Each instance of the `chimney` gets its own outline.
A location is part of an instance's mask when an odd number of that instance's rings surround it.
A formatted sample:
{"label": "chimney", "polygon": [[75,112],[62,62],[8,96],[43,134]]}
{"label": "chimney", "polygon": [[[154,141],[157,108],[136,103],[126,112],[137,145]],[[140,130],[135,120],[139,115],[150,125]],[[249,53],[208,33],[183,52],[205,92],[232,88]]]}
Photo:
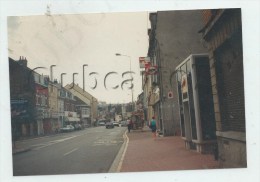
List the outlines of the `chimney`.
{"label": "chimney", "polygon": [[53,83],[55,84],[58,84],[57,78],[56,80],[55,78]]}
{"label": "chimney", "polygon": [[19,58],[18,63],[22,66],[27,67],[27,62],[28,62],[26,58],[25,56],[25,58],[22,56],[20,56],[20,60]]}

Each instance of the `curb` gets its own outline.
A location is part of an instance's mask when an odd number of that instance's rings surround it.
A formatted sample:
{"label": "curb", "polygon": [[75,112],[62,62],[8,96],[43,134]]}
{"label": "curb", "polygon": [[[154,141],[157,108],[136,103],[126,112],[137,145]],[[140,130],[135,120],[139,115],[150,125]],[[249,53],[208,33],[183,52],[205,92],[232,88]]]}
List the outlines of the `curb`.
{"label": "curb", "polygon": [[27,152],[31,150],[31,148],[24,148],[26,149],[21,149],[13,152],[12,154],[14,155],[22,153]]}
{"label": "curb", "polygon": [[123,136],[124,140],[124,142],[121,147],[110,168],[108,172],[111,173],[113,173],[120,172],[123,160],[124,160],[124,158],[127,148],[129,141],[129,139],[126,133],[128,132],[126,130]]}

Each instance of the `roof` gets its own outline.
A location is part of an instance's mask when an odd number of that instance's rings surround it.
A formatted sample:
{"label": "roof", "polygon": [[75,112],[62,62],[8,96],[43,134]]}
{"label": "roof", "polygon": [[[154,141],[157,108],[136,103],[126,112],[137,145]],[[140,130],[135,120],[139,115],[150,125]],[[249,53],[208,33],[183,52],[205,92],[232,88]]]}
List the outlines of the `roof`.
{"label": "roof", "polygon": [[90,103],[91,100],[96,101],[97,101],[97,99],[87,92],[85,91],[80,87],[76,84],[75,83],[73,87],[73,83],[69,84],[68,84],[64,87],[67,89],[77,97],[87,104],[91,104]]}

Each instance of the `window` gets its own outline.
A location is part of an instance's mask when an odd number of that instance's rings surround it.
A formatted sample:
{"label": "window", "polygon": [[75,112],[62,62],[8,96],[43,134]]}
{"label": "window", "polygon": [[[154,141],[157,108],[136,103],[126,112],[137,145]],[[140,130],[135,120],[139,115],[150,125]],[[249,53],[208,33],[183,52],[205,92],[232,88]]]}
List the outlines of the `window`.
{"label": "window", "polygon": [[47,97],[44,95],[41,96],[42,104],[44,106],[46,106],[46,102],[47,98],[46,100]]}
{"label": "window", "polygon": [[66,111],[69,111],[69,103],[66,103]]}
{"label": "window", "polygon": [[42,105],[42,98],[40,94],[38,97],[38,104],[41,105]]}
{"label": "window", "polygon": [[82,108],[82,115],[87,115],[88,113],[88,109],[86,108]]}
{"label": "window", "polygon": [[40,101],[39,103],[39,95],[36,95],[36,105],[39,105]]}

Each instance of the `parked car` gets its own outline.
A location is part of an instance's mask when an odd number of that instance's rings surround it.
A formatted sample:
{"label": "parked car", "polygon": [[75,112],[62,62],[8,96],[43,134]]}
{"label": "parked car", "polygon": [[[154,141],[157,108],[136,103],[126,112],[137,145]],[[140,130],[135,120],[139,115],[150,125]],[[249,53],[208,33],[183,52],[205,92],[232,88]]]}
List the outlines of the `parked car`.
{"label": "parked car", "polygon": [[121,121],[121,127],[126,127],[127,125],[127,121]]}
{"label": "parked car", "polygon": [[98,123],[98,126],[105,126],[105,122],[102,121]]}
{"label": "parked car", "polygon": [[84,128],[89,128],[91,126],[88,124],[84,124]]}
{"label": "parked car", "polygon": [[74,126],[75,130],[81,130],[82,128],[83,127],[79,124],[75,124]]}
{"label": "parked car", "polygon": [[105,126],[107,127],[105,128],[114,128],[114,126],[112,122],[107,122]]}
{"label": "parked car", "polygon": [[119,122],[114,121],[113,124],[115,126],[119,127]]}
{"label": "parked car", "polygon": [[62,128],[60,128],[60,131],[63,132],[70,132],[74,130],[75,129],[74,126],[70,125],[68,125]]}
{"label": "parked car", "polygon": [[98,126],[105,126],[106,122],[106,120],[99,120],[98,122]]}

